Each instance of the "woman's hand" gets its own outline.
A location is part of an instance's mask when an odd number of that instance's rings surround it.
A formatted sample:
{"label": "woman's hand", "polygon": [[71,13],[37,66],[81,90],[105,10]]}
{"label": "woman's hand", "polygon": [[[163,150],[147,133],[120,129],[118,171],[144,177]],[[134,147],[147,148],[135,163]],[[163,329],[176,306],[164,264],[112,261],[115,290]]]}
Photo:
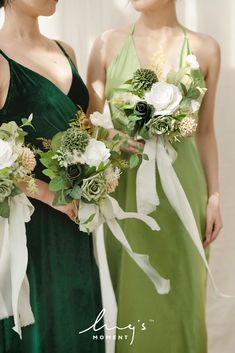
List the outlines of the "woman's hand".
{"label": "woman's hand", "polygon": [[18,183],[18,187],[27,195],[25,196],[31,197],[40,201],[48,205],[54,209],[58,211],[67,215],[72,221],[76,221],[78,216],[78,212],[79,200],[74,201],[69,204],[65,205],[53,205],[53,201],[54,199],[55,193],[49,190],[49,188],[48,184],[43,181],[36,179],[37,191],[35,194],[30,194],[27,188],[27,183],[23,182]]}
{"label": "woman's hand", "polygon": [[208,202],[207,208],[206,225],[206,233],[204,243],[204,248],[205,248],[216,239],[219,233],[223,226],[220,209],[219,193],[214,193],[209,197]]}
{"label": "woman's hand", "polygon": [[67,215],[72,221],[75,221],[77,219],[78,215],[77,204],[76,205],[73,201],[72,203],[65,205],[58,205],[54,206],[52,205],[51,207],[56,210]]}
{"label": "woman's hand", "polygon": [[140,153],[140,150],[143,149],[144,141],[136,141],[127,134],[124,133],[112,128],[113,129],[109,129],[109,132],[108,139],[112,139],[115,135],[119,134],[121,136],[126,139],[127,143],[128,144],[122,147],[121,146],[121,150],[124,152],[133,153]]}

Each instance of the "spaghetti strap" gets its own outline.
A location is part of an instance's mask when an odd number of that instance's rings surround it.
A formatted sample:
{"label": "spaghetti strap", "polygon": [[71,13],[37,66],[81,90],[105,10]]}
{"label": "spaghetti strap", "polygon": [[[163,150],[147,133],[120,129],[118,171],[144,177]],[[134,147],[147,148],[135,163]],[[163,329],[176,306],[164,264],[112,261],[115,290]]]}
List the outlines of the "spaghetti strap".
{"label": "spaghetti strap", "polygon": [[55,41],[55,42],[64,54],[67,58],[71,58],[70,57],[62,45],[56,40]]}
{"label": "spaghetti strap", "polygon": [[129,35],[132,36],[133,36],[135,29],[135,23],[134,23],[131,28]]}
{"label": "spaghetti strap", "polygon": [[11,60],[0,48],[0,55],[1,55],[9,62]]}
{"label": "spaghetti strap", "polygon": [[183,44],[181,50],[180,57],[179,68],[182,68],[185,64],[185,60],[188,55],[192,54],[192,51],[189,42],[189,40],[186,29],[181,24],[180,27],[181,28],[183,33],[184,33],[184,39]]}
{"label": "spaghetti strap", "polygon": [[182,31],[183,32],[185,37],[187,38],[188,37],[187,34],[186,28],[182,25],[180,25],[180,27]]}

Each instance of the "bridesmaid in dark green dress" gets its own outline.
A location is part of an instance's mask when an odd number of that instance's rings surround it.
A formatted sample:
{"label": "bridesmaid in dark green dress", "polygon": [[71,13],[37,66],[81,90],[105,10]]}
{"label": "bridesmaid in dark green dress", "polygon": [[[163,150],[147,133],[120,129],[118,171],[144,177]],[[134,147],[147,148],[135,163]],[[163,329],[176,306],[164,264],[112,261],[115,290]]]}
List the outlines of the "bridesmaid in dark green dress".
{"label": "bridesmaid in dark green dress", "polygon": [[[53,208],[51,205],[53,194],[48,191],[48,179],[42,173],[42,167],[38,164],[35,175],[38,180],[39,192],[35,199],[30,198],[35,208],[31,221],[27,226],[27,237],[29,256],[27,273],[31,290],[31,304],[35,319],[35,324],[23,328],[22,333],[23,337],[22,342],[12,329],[14,321],[10,318],[0,321],[0,353],[104,353],[104,342],[97,339],[97,332],[90,330],[82,334],[78,334],[92,325],[102,308],[100,290],[99,275],[93,254],[92,238],[86,234],[79,231],[78,226],[69,219],[74,217],[73,205]],[[71,58],[67,53],[72,49],[63,44],[49,40],[41,35],[38,29],[37,20],[38,15],[50,15],[55,11],[56,1],[40,0],[31,1],[13,0],[9,6],[1,1],[1,5],[5,5],[6,14],[4,26],[0,33],[0,123],[15,120],[19,125],[22,118],[27,117],[33,112],[33,124],[36,130],[28,129],[27,141],[37,146],[40,142],[36,139],[43,136],[49,139],[57,132],[66,129],[70,120],[74,117],[78,105],[86,111],[88,104],[88,92]],[[68,87],[66,91],[65,82]]]}

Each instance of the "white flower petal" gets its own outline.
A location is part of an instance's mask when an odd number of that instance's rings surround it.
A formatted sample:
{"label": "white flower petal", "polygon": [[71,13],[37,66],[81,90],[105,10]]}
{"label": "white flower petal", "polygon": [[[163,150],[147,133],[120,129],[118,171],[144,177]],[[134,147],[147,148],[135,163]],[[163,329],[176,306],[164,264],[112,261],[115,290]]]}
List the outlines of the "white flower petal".
{"label": "white flower petal", "polygon": [[12,147],[10,143],[1,139],[0,140],[0,170],[11,166],[16,160],[17,158],[17,154],[13,152],[13,151]]}
{"label": "white flower petal", "polygon": [[112,122],[111,115],[106,112],[105,114],[101,114],[100,112],[94,112],[94,113],[90,115],[90,119],[93,125],[95,126],[99,126],[104,128],[107,129],[111,128],[113,126]]}
{"label": "white flower petal", "polygon": [[147,103],[153,105],[155,109],[155,115],[169,115],[173,113],[178,107],[180,102],[182,99],[182,95],[179,89],[175,85],[166,83],[167,82],[157,82],[152,86],[151,91],[146,93],[145,95],[145,99]]}
{"label": "white flower petal", "polygon": [[198,62],[196,56],[192,54],[191,54],[187,56],[186,59],[186,63],[190,66],[192,70],[196,70],[200,68],[198,67],[200,67]]}
{"label": "white flower petal", "polygon": [[97,167],[103,162],[106,164],[108,162],[110,155],[110,151],[105,145],[102,141],[98,141],[94,139],[91,139],[83,155],[84,159],[89,166],[93,166]]}

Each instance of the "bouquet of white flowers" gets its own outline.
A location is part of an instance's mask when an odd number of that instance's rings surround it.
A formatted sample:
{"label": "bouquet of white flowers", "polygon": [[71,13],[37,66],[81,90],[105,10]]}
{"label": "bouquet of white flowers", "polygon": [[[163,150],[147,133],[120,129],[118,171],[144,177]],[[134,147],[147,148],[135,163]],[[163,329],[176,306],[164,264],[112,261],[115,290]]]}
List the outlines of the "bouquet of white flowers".
{"label": "bouquet of white flowers", "polygon": [[[200,77],[198,74],[199,68],[195,55],[190,55],[186,58],[189,64],[182,68],[178,72],[170,71],[165,81],[159,81],[157,74],[151,69],[139,69],[134,73],[132,78],[119,88],[115,88],[115,93],[111,101],[112,107],[114,110],[114,118],[117,118],[129,135],[135,137],[140,137],[146,140],[153,137],[164,136],[171,142],[176,141],[191,135],[196,131],[197,125],[197,114],[202,100],[207,89],[200,86]],[[192,59],[194,64],[192,66]]]}
{"label": "bouquet of white flowers", "polygon": [[28,254],[26,243],[26,234],[25,223],[29,222],[34,209],[26,196],[18,187],[18,183],[25,182],[30,193],[36,192],[36,185],[35,180],[32,174],[36,165],[36,160],[33,150],[25,144],[25,136],[28,134],[22,129],[26,126],[31,126],[32,116],[27,119],[22,119],[22,125],[18,126],[14,121],[7,123],[3,123],[0,127],[0,319],[4,319],[13,315],[15,324],[14,329],[21,337],[21,327],[33,323],[34,319],[29,300],[29,286],[26,274]]}
{"label": "bouquet of white flowers", "polygon": [[[145,140],[144,155],[148,155],[147,159],[143,158],[142,162],[137,172],[136,183],[137,208],[139,212],[148,214],[155,211],[160,202],[157,191],[156,182],[156,168],[158,168],[162,187],[171,205],[178,215],[199,252],[212,280],[214,287],[218,292],[207,261],[193,213],[183,188],[172,166],[177,157],[177,153],[174,148],[174,144],[194,135],[196,131],[198,122],[198,114],[202,100],[207,90],[205,86],[199,64],[195,55],[189,54],[178,71],[172,70],[163,78],[162,73],[162,63],[153,63],[152,68],[138,69],[129,80],[115,90],[114,94],[109,103],[113,115],[113,119],[121,129],[137,140],[140,138]],[[137,165],[139,161],[139,157],[135,155]]]}
{"label": "bouquet of white flowers", "polygon": [[36,161],[34,153],[29,147],[24,145],[24,138],[26,133],[23,129],[24,126],[31,125],[32,116],[28,119],[23,119],[22,124],[20,127],[14,122],[4,123],[0,126],[0,217],[8,218],[10,213],[9,198],[21,194],[21,190],[17,187],[17,183],[21,181],[25,181],[30,192],[36,191],[34,180],[32,173],[34,170],[36,165]]}
{"label": "bouquet of white flowers", "polygon": [[[123,140],[118,134],[113,140],[106,140],[107,131],[104,127],[104,116],[97,112],[92,115],[91,119],[94,123],[99,125],[91,127],[91,125],[83,124],[84,118],[84,113],[80,110],[77,114],[76,119],[69,124],[69,128],[65,131],[57,133],[47,144],[49,148],[46,152],[42,152],[40,161],[47,168],[42,172],[50,178],[49,189],[55,193],[53,204],[58,205],[62,205],[79,200],[85,203],[98,205],[111,193],[115,191],[121,174],[128,166],[128,161],[122,157],[120,150],[120,146]],[[86,224],[87,230],[89,230],[89,224],[92,220],[92,216],[82,224],[78,213],[78,217],[76,221],[80,223],[80,227],[84,229]]]}
{"label": "bouquet of white flowers", "polygon": [[152,281],[159,293],[167,293],[169,290],[169,281],[161,277],[158,273],[151,265],[147,255],[138,254],[133,252],[120,226],[116,219],[135,218],[141,220],[154,230],[160,229],[155,221],[149,216],[134,212],[125,213],[119,206],[117,201],[109,195],[118,187],[119,178],[122,172],[129,168],[129,160],[123,158],[120,148],[125,141],[118,133],[112,140],[106,139],[108,133],[106,129],[109,125],[109,120],[105,114],[101,114],[97,112],[91,115],[90,120],[94,125],[88,125],[83,122],[86,120],[85,114],[80,110],[77,114],[76,119],[71,122],[67,130],[57,133],[51,140],[46,142],[48,150],[41,153],[41,163],[47,168],[42,172],[50,178],[49,189],[55,193],[54,204],[58,205],[62,205],[73,202],[77,208],[77,219],[74,220],[79,224],[80,230],[89,233],[96,231],[100,225],[106,223],[109,227],[114,235],[133,259],[142,269]]}

